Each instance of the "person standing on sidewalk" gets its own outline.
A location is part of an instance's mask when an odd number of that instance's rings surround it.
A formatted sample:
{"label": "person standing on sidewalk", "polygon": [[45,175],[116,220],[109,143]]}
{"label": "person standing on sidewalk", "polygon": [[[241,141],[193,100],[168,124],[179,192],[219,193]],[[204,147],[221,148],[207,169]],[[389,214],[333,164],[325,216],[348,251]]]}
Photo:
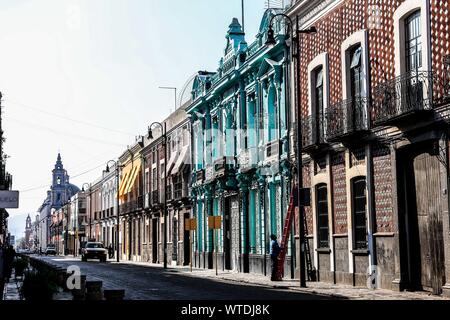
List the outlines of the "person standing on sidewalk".
{"label": "person standing on sidewalk", "polygon": [[109,244],[108,249],[109,258],[112,259],[114,254],[112,244]]}
{"label": "person standing on sidewalk", "polygon": [[271,240],[270,248],[271,266],[272,270],[271,275],[271,281],[277,281],[278,261],[278,256],[281,250],[279,244],[278,244],[276,235],[273,234],[270,236]]}

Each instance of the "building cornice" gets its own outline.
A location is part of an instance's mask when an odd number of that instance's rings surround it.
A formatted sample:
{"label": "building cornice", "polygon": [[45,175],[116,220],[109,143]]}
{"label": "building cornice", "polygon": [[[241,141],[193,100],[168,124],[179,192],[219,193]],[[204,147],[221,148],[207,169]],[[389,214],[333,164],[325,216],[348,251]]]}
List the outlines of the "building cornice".
{"label": "building cornice", "polygon": [[328,13],[328,12],[344,2],[344,0],[299,0],[290,8],[285,13],[293,19],[295,19],[298,14],[299,20],[299,24],[298,28],[303,29],[311,25]]}

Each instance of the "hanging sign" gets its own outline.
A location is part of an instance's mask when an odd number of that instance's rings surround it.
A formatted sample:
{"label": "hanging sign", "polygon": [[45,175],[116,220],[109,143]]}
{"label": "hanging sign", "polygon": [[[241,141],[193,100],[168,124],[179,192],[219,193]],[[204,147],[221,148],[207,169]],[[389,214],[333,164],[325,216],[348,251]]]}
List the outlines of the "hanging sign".
{"label": "hanging sign", "polygon": [[19,207],[19,191],[0,190],[0,208],[4,208],[4,209],[8,208],[15,209]]}

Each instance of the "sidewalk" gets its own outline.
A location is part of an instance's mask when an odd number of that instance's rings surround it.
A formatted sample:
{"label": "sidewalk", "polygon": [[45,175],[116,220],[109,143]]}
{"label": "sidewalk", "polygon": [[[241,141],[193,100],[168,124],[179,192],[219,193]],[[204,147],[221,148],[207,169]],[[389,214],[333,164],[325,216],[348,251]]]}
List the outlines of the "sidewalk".
{"label": "sidewalk", "polygon": [[[257,274],[242,273],[224,270],[218,270],[218,274],[216,277],[215,269],[203,269],[193,268],[191,273],[189,266],[176,266],[168,265],[168,271],[182,274],[186,276],[214,279],[218,281],[239,283],[243,285],[248,285],[275,288],[282,290],[289,290],[299,292],[309,293],[341,299],[364,300],[435,300],[448,301],[450,298],[433,295],[427,292],[399,292],[383,289],[378,289],[374,290],[366,288],[356,287],[345,285],[338,285],[320,282],[307,282],[307,288],[300,288],[299,284],[299,280],[285,280],[278,282],[271,282],[268,276]],[[125,261],[118,264],[127,264],[162,268],[162,264],[156,264],[144,262],[135,262]],[[116,263],[112,259],[110,263]]]}
{"label": "sidewalk", "polygon": [[22,277],[15,279],[14,270],[8,283],[5,283],[5,285],[3,295],[3,300],[23,300],[21,295],[20,293],[20,289],[22,285]]}

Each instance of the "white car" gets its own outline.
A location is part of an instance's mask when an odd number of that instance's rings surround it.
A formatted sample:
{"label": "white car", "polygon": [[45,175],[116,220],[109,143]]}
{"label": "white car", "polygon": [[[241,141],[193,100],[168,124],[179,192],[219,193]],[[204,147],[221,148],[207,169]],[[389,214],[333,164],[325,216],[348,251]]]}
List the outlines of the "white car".
{"label": "white car", "polygon": [[102,262],[106,262],[107,258],[107,250],[101,242],[87,242],[84,248],[82,248],[82,261],[87,261],[87,259],[99,259],[101,263]]}
{"label": "white car", "polygon": [[45,255],[55,255],[57,254],[56,249],[54,246],[48,246],[45,251]]}

